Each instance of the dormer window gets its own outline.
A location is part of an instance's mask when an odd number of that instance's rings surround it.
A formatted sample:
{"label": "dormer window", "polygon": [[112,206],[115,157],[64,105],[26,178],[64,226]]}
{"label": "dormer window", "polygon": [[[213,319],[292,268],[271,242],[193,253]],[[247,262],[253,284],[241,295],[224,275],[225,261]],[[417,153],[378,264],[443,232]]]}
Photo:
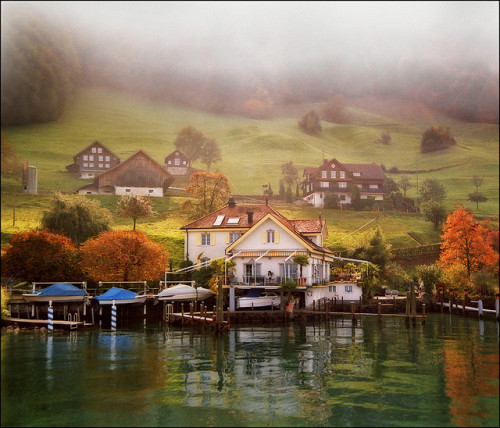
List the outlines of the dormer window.
{"label": "dormer window", "polygon": [[354,171],[353,176],[356,176],[358,177],[362,174],[360,172],[355,172]]}

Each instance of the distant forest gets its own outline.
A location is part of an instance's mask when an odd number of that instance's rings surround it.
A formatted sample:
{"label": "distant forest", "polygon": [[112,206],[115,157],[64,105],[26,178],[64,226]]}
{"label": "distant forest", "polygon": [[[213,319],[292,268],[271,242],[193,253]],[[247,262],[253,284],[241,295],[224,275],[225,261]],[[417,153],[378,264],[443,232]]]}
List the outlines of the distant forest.
{"label": "distant forest", "polygon": [[16,15],[11,10],[9,20],[2,20],[1,75],[1,126],[22,125],[56,120],[61,115],[68,100],[76,90],[90,85],[107,87],[144,96],[154,100],[174,102],[215,113],[240,114],[257,118],[271,117],[274,108],[285,105],[326,101],[337,93],[347,98],[363,96],[394,96],[417,102],[461,120],[499,124],[499,75],[477,64],[444,61],[431,63],[414,60],[401,61],[388,73],[385,67],[378,68],[367,62],[364,66],[348,64],[337,58],[326,58],[322,64],[313,64],[306,69],[282,66],[282,71],[272,73],[244,70],[237,74],[238,65],[229,73],[225,74],[205,68],[201,71],[191,66],[195,58],[188,58],[182,52],[162,51],[161,46],[132,46],[124,40],[101,40],[97,28],[95,34],[79,34],[69,27],[61,17],[35,9],[31,3],[29,8],[18,7]]}

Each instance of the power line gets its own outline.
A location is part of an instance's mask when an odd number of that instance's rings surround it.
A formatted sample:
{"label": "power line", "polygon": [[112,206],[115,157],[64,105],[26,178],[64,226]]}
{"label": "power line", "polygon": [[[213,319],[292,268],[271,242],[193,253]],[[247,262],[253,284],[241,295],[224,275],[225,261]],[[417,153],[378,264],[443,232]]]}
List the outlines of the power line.
{"label": "power line", "polygon": [[329,245],[333,245],[352,235],[364,227],[372,222],[378,218],[376,217],[374,218],[368,222],[351,233],[345,236],[339,240]]}

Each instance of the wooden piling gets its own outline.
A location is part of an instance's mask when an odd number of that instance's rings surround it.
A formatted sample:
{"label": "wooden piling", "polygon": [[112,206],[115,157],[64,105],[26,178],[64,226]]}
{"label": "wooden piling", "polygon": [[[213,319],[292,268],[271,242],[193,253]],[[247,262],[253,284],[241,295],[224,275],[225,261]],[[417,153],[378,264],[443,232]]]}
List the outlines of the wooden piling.
{"label": "wooden piling", "polygon": [[382,320],[381,313],[381,304],[382,303],[378,302],[377,307],[378,318],[379,324]]}
{"label": "wooden piling", "polygon": [[440,308],[440,312],[443,313],[444,294],[442,288],[440,291],[440,304],[441,302]]}
{"label": "wooden piling", "polygon": [[426,304],[424,302],[422,305],[422,325],[426,324],[425,323],[426,308]]}

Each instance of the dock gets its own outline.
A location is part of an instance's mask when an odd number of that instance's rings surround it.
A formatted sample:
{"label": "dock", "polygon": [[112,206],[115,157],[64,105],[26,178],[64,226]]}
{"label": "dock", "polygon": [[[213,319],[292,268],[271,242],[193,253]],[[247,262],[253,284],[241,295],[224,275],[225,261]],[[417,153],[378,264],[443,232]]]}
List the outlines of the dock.
{"label": "dock", "polygon": [[[25,324],[30,325],[48,325],[48,320],[40,319],[33,319],[17,318],[7,317],[2,320],[11,324],[17,323],[17,324],[21,325]],[[60,326],[64,328],[75,329],[79,327],[92,327],[95,325],[92,323],[88,323],[81,321],[71,321],[57,320],[53,320],[52,322],[54,326]]]}
{"label": "dock", "polygon": [[218,324],[215,318],[215,314],[213,312],[195,313],[168,313],[166,317],[167,321],[172,323],[178,321],[182,323],[191,324],[197,324],[206,325],[212,327],[216,327],[219,325],[223,328],[229,328],[230,323],[226,320],[223,320]]}

